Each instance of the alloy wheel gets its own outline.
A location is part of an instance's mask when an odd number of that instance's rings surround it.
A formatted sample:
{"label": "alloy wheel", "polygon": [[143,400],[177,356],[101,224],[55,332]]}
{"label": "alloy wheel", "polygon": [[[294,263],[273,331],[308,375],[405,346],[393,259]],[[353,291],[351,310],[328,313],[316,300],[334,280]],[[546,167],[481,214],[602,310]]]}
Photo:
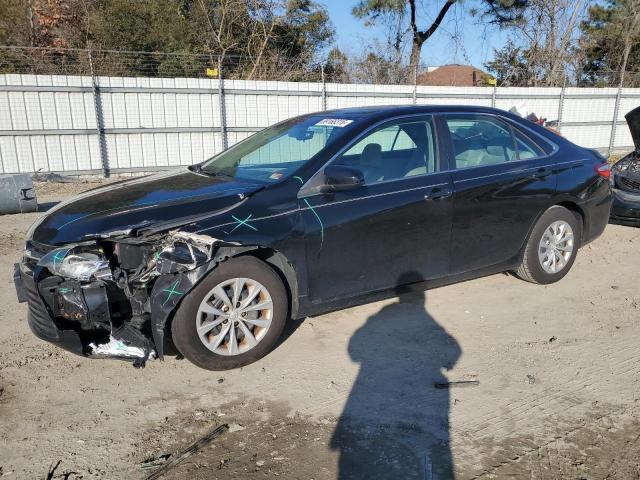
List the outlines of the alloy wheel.
{"label": "alloy wheel", "polygon": [[250,278],[233,278],[220,283],[208,292],[200,304],[196,318],[196,328],[199,338],[206,348],[217,354],[229,356],[238,355],[254,348],[265,336],[271,324],[273,316],[273,304],[270,292],[260,283]]}
{"label": "alloy wheel", "polygon": [[564,269],[573,254],[574,248],[574,236],[573,231],[569,223],[562,220],[554,222],[545,230],[539,243],[538,254],[540,263],[545,272],[552,274],[557,273]]}

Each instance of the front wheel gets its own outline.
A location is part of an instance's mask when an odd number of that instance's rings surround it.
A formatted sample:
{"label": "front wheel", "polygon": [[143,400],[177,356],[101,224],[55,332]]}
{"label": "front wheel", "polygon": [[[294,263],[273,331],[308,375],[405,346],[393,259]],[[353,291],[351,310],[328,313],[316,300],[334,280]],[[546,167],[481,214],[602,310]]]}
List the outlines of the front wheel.
{"label": "front wheel", "polygon": [[244,256],[230,259],[217,265],[183,301],[176,313],[171,327],[173,340],[177,348],[186,358],[199,367],[210,370],[225,370],[247,365],[266,355],[275,345],[283,330],[287,316],[287,296],[285,288],[277,273],[265,263],[251,256]]}
{"label": "front wheel", "polygon": [[542,215],[534,227],[529,237],[516,274],[522,279],[533,283],[546,284],[557,282],[567,274],[574,262],[580,243],[582,222],[573,212],[561,206],[553,206]]}

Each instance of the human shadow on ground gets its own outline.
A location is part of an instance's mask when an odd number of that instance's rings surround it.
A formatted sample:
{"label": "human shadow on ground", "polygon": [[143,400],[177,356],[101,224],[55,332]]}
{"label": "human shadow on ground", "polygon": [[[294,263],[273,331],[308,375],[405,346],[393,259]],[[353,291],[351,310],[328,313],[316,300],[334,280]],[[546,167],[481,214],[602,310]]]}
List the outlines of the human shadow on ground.
{"label": "human shadow on ground", "polygon": [[[352,360],[360,364],[359,372],[332,437],[330,447],[339,451],[338,480],[365,479],[411,479],[444,480],[453,478],[453,461],[449,443],[449,390],[435,388],[434,384],[447,382],[444,371],[452,368],[461,355],[461,349],[455,339],[447,333],[425,309],[426,292],[405,287],[397,287],[398,300],[369,317],[364,325],[355,332],[349,343],[348,350]],[[416,272],[408,272],[400,277],[397,284],[402,285],[416,278]]]}

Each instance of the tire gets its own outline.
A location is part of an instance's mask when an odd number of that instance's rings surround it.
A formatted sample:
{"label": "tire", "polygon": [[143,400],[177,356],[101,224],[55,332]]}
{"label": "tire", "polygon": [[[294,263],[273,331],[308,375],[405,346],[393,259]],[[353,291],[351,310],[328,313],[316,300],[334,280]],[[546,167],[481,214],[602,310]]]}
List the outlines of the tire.
{"label": "tire", "polygon": [[[285,287],[277,273],[267,264],[252,256],[243,256],[230,259],[218,265],[184,298],[174,317],[171,327],[173,342],[182,355],[197,366],[209,370],[227,370],[247,365],[265,356],[275,345],[282,333],[288,314],[288,299]],[[228,306],[233,303],[233,290],[245,280],[246,289],[240,287],[243,296],[238,299],[237,307],[250,296],[251,289],[259,290],[258,296],[249,303],[248,312],[242,313],[241,308],[233,309]],[[272,307],[270,313],[265,309],[251,309],[252,306],[267,305],[270,297]],[[223,321],[207,333],[198,333],[197,325],[203,330],[215,323]],[[217,294],[221,283],[229,304],[221,302],[222,296]],[[264,329],[256,324],[263,325],[270,316],[270,324]],[[252,342],[247,341],[248,337],[243,333],[250,330]],[[235,329],[235,343],[231,337],[231,329]],[[225,338],[216,349],[217,339]],[[255,319],[243,318],[247,315],[253,315]],[[223,328],[228,328],[228,333],[223,335]],[[221,315],[211,313],[210,307]]]}
{"label": "tire", "polygon": [[[573,212],[561,206],[553,206],[542,214],[530,234],[522,255],[520,264],[515,272],[518,277],[526,281],[538,284],[548,284],[556,282],[563,278],[571,268],[575,260],[577,252],[580,247],[580,241],[582,233],[582,220]],[[551,231],[560,232],[559,228],[563,223],[568,224],[572,232],[572,243],[570,255],[564,259],[564,253],[568,248],[568,241],[562,241],[556,244],[558,248],[564,250],[554,250],[558,253],[555,257],[557,271],[552,271],[554,266],[549,262],[543,262],[540,255],[547,255],[547,242],[550,237],[554,237],[554,243],[558,236],[551,235]],[[560,255],[563,255],[564,265],[560,266]],[[544,246],[540,242],[546,234]],[[546,258],[552,258],[552,254]],[[549,251],[553,252],[553,247]],[[560,238],[569,238],[564,236]]]}

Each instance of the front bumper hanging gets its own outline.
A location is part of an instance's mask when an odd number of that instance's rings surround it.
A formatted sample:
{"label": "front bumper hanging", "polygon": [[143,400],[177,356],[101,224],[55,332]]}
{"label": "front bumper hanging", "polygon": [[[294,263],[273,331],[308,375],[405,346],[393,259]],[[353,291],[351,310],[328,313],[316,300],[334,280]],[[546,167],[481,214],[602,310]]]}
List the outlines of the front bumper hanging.
{"label": "front bumper hanging", "polygon": [[[101,270],[103,276],[75,279],[63,276],[45,263],[46,257],[61,249],[55,247],[43,256],[33,257],[26,256],[14,267],[14,282],[19,302],[28,302],[28,324],[37,337],[78,355],[96,358],[117,358],[134,362],[134,366],[144,366],[146,361],[155,358],[163,358],[167,345],[171,345],[166,334],[170,318],[183,299],[208,272],[225,259],[258,247],[222,243],[213,245],[215,239],[193,236],[179,232],[172,235],[171,240],[141,253],[129,244],[120,245],[117,251],[119,264],[107,271]],[[141,286],[134,288],[129,281],[133,275],[143,279]],[[136,271],[130,269],[128,274],[122,272],[126,263],[143,266]],[[65,248],[66,252],[72,251],[73,247]]]}
{"label": "front bumper hanging", "polygon": [[80,335],[75,331],[71,329],[65,330],[59,327],[49,313],[47,308],[39,294],[34,277],[32,272],[28,270],[25,264],[15,264],[14,269],[14,281],[19,303],[28,302],[27,322],[31,330],[38,338],[56,345],[72,353],[84,356],[85,352]]}

